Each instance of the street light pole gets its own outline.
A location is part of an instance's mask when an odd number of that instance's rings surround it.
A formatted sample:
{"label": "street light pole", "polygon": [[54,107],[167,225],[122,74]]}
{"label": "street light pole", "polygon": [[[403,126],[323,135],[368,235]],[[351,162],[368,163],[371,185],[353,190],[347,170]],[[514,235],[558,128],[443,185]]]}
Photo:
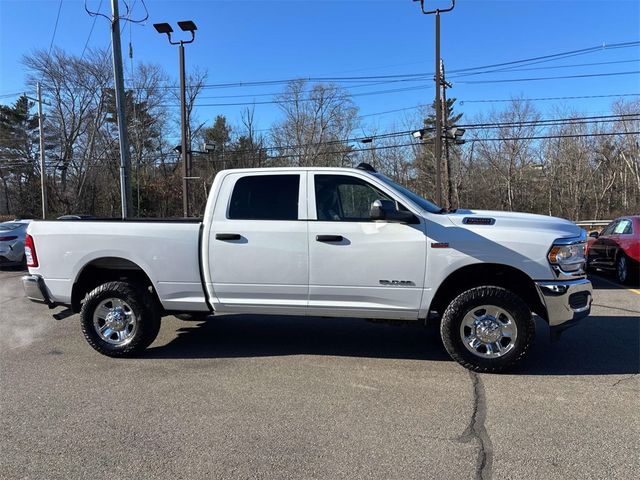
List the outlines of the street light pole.
{"label": "street light pole", "polygon": [[179,21],[178,25],[180,29],[191,33],[191,40],[172,41],[171,36],[173,29],[168,23],[158,23],[153,25],[157,32],[161,34],[166,34],[171,45],[179,45],[180,92],[181,110],[181,153],[183,181],[183,217],[190,217],[189,183],[190,175],[190,161],[189,154],[190,148],[188,138],[188,120],[186,102],[186,82],[184,45],[194,41],[197,28],[193,21]]}
{"label": "street light pole", "polygon": [[189,187],[188,179],[189,175],[187,137],[187,122],[186,99],[186,84],[185,61],[184,43],[181,40],[179,46],[180,68],[180,90],[181,112],[181,152],[182,162],[183,184],[183,217],[190,217]]}
{"label": "street light pole", "polygon": [[424,0],[412,0],[415,1],[420,1],[422,14],[435,14],[435,81],[436,85],[435,102],[435,136],[434,140],[435,146],[436,187],[436,204],[442,205],[442,186],[441,177],[442,173],[441,169],[442,159],[442,143],[443,131],[442,127],[441,94],[441,83],[440,34],[440,13],[452,11],[455,7],[455,0],[451,0],[451,6],[446,9],[425,10],[424,5]]}

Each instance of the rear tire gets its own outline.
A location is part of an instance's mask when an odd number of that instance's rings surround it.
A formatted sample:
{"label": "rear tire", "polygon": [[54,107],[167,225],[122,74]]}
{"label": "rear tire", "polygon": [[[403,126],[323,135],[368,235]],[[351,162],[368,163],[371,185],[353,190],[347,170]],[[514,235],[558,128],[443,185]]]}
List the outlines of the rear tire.
{"label": "rear tire", "polygon": [[497,373],[512,367],[521,361],[528,352],[535,335],[535,324],[530,309],[520,297],[505,288],[491,286],[483,286],[468,290],[456,297],[446,309],[442,317],[441,328],[441,335],[444,346],[450,356],[464,367],[476,372]]}
{"label": "rear tire", "polygon": [[80,314],[82,330],[87,341],[95,350],[102,354],[113,357],[121,357],[132,356],[146,349],[156,339],[160,326],[160,314],[155,299],[151,293],[133,284],[126,282],[110,282],[99,286],[90,292],[85,299]]}

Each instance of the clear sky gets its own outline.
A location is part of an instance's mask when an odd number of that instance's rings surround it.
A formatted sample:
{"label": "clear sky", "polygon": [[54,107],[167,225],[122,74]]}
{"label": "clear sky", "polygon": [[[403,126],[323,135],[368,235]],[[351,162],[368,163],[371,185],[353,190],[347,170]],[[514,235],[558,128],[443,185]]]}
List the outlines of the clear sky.
{"label": "clear sky", "polygon": [[[170,74],[177,76],[178,51],[153,29],[152,23],[176,21],[191,19],[199,26],[195,42],[187,47],[187,68],[198,66],[209,70],[208,84],[315,76],[371,76],[422,73],[432,75],[434,68],[434,16],[421,15],[419,4],[410,0],[364,1],[297,0],[293,1],[172,1],[146,0],[150,18],[142,25],[122,25],[123,56],[128,69],[128,45],[131,40],[135,60],[161,64]],[[454,11],[442,15],[442,55],[448,71],[488,65],[594,47],[640,40],[640,0],[500,0],[458,0]],[[494,100],[520,96],[531,98],[598,95],[640,94],[640,46],[625,48],[601,48],[591,52],[530,65],[523,71],[504,71],[449,78],[454,84],[449,94],[465,102],[456,108],[468,117],[505,105],[500,103],[475,103],[479,100]],[[25,90],[22,56],[36,49],[48,49],[51,44],[80,56],[87,41],[90,47],[110,46],[108,21],[100,17],[95,21],[85,12],[84,1],[63,0],[55,39],[53,33],[60,0],[37,1],[19,0],[0,0],[0,102],[9,103],[15,98],[8,95]],[[432,76],[421,80],[354,87],[351,91],[367,124],[382,133],[413,110],[377,114],[433,101],[434,90]],[[271,101],[269,94],[280,92],[281,85],[228,88],[207,88],[201,95],[200,104]],[[553,101],[535,100],[535,105],[552,118],[558,105],[587,114],[608,113],[612,97]],[[200,121],[210,121],[219,113],[237,123],[242,106],[198,106],[197,114]],[[276,105],[256,104],[258,128],[267,128],[279,114]],[[513,82],[465,83],[478,81],[600,74],[636,71],[632,74]],[[109,14],[111,0],[87,0],[87,8]],[[128,0],[134,19],[145,16],[142,0]],[[449,0],[426,0],[427,5],[447,7]],[[368,95],[385,89],[399,91]],[[344,85],[362,85],[365,81],[354,81]]]}

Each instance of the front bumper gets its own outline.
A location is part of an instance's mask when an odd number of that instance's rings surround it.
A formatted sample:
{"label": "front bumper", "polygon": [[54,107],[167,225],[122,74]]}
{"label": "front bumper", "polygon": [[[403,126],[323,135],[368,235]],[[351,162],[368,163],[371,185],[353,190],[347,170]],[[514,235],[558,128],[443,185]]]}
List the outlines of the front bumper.
{"label": "front bumper", "polygon": [[47,304],[51,306],[53,303],[48,294],[44,281],[41,276],[33,275],[26,275],[21,278],[26,297],[35,302]]}
{"label": "front bumper", "polygon": [[577,280],[554,281],[539,281],[535,283],[541,300],[547,311],[548,320],[549,326],[553,328],[560,327],[567,327],[572,325],[590,314],[591,304],[593,299],[591,282],[586,279],[575,279]]}

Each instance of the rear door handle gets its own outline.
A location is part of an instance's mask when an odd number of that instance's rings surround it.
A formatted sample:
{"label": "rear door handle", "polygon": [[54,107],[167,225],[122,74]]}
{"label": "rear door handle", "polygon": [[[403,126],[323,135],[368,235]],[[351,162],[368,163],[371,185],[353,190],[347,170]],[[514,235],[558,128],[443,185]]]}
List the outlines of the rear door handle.
{"label": "rear door handle", "polygon": [[343,236],[339,235],[317,235],[316,237],[316,241],[321,242],[340,242],[344,240]]}
{"label": "rear door handle", "polygon": [[240,234],[230,233],[217,233],[214,237],[218,240],[228,241],[231,240],[238,240],[242,239]]}

